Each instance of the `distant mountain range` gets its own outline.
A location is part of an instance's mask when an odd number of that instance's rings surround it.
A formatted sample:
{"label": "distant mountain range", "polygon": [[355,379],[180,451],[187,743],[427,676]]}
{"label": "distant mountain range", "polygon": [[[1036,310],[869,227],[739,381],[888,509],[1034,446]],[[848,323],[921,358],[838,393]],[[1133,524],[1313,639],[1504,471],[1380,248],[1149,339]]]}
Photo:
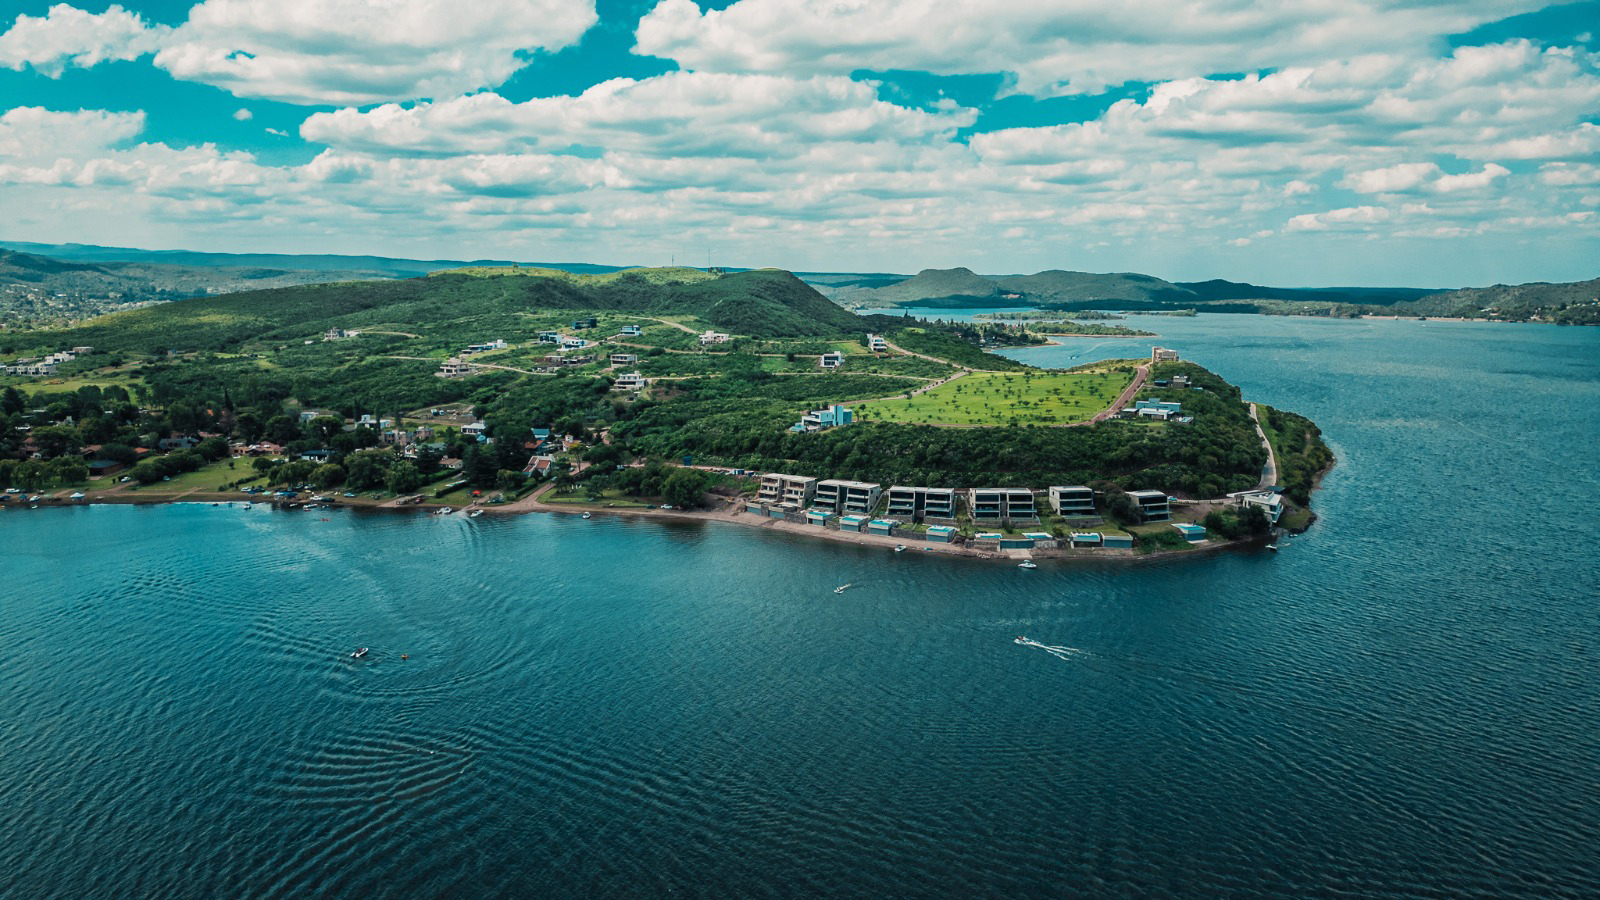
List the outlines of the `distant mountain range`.
{"label": "distant mountain range", "polygon": [[1171,282],[1138,273],[1102,274],[1052,270],[1029,275],[981,275],[961,267],[949,269],[928,269],[893,283],[882,275],[850,281],[836,275],[830,284],[806,277],[838,303],[857,309],[904,307],[947,309],[994,307],[1028,307],[1065,312],[1089,310],[1164,311],[1191,309],[1199,311],[1334,316],[1383,315],[1483,318],[1549,321],[1576,324],[1600,324],[1600,280],[1560,284],[1539,283],[1454,290],[1384,287],[1285,288],[1229,281]]}
{"label": "distant mountain range", "polygon": [[[924,270],[913,276],[889,273],[796,272],[796,276],[841,306],[856,309],[904,307],[936,308],[1027,307],[1066,312],[1089,310],[1161,311],[1184,310],[1349,317],[1366,314],[1490,318],[1600,324],[1600,280],[1563,284],[1539,283],[1453,290],[1373,287],[1287,288],[1228,281],[1172,282],[1139,273],[1096,273],[1050,270],[1028,275],[981,275],[963,267]],[[581,274],[611,274],[629,267],[584,263],[519,263],[497,260],[422,260],[368,256],[215,253],[0,241],[0,266],[0,317],[13,324],[41,324],[98,314],[142,302],[326,282],[409,278],[449,269],[521,265]]]}

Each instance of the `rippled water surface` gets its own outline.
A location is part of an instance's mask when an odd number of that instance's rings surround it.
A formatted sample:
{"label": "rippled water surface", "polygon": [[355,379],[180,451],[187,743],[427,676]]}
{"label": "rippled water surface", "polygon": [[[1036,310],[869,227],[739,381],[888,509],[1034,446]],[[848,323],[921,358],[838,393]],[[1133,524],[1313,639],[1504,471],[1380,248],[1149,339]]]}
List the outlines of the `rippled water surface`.
{"label": "rippled water surface", "polygon": [[[1323,520],[1280,552],[1118,568],[1043,564],[1039,570],[860,548],[720,526],[533,515],[513,519],[305,513],[204,506],[83,508],[0,512],[0,894],[15,897],[309,895],[604,896],[678,893],[723,896],[1307,895],[1593,895],[1600,891],[1600,479],[1600,329],[1208,316],[1130,321],[1242,386],[1249,397],[1313,416],[1341,458],[1315,502]],[[1143,351],[1150,344],[1089,339],[1015,355],[1054,366]],[[1055,649],[1015,645],[1019,633]]]}

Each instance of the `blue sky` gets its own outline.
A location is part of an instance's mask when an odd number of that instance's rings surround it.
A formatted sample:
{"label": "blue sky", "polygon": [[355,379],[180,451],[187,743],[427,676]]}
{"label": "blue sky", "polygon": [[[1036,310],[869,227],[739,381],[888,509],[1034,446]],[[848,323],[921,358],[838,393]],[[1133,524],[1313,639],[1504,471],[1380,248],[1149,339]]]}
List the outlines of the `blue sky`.
{"label": "blue sky", "polygon": [[685,0],[170,0],[58,3],[12,0],[0,20],[0,238],[166,248],[660,264],[671,260],[836,271],[904,271],[961,265],[992,274],[1044,270],[1139,271],[1181,281],[1217,277],[1290,285],[1402,284],[1436,286],[1595,278],[1600,253],[1600,2],[1554,5],[1514,0],[1356,0],[1335,6],[1313,0],[1130,0],[1112,7],[1097,0],[737,0],[708,4]]}

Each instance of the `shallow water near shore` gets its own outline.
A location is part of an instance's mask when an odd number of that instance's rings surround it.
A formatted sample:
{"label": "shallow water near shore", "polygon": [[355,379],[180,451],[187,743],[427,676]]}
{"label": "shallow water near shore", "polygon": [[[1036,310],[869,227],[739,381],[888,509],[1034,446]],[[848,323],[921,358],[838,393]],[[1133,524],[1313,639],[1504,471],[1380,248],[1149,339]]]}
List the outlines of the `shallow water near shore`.
{"label": "shallow water near shore", "polygon": [[1278,553],[1240,553],[1129,566],[1006,564],[803,539],[730,525],[538,514],[513,517],[291,512],[198,505],[0,511],[0,809],[0,894],[18,897],[292,895],[536,896],[697,894],[723,896],[1200,895],[1592,895],[1600,891],[1600,631],[1598,624],[1600,329],[1202,315],[1128,318],[1159,339],[1078,339],[1010,354],[1038,365],[1069,365],[1170,346],[1242,387],[1247,398],[1310,415],[1340,458],[1313,502],[1321,521]]}

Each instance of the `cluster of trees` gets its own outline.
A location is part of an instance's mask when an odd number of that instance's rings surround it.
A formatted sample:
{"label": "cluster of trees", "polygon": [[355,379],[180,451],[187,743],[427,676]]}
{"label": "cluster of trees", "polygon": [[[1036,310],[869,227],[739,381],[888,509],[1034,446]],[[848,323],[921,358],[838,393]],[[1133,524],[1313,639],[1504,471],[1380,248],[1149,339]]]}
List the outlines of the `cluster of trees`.
{"label": "cluster of trees", "polygon": [[1332,465],[1334,456],[1322,439],[1320,428],[1303,416],[1269,407],[1258,407],[1267,424],[1279,437],[1277,451],[1278,477],[1287,497],[1300,506],[1309,506],[1310,495],[1318,477]]}

